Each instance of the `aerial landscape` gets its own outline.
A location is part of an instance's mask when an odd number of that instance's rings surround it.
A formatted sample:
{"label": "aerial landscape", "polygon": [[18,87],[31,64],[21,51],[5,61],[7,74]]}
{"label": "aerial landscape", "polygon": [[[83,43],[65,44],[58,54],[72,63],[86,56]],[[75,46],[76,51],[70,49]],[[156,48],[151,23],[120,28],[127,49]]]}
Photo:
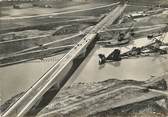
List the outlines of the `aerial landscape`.
{"label": "aerial landscape", "polygon": [[0,15],[0,116],[5,117],[97,117],[168,117],[168,0],[0,0],[0,6],[1,10]]}

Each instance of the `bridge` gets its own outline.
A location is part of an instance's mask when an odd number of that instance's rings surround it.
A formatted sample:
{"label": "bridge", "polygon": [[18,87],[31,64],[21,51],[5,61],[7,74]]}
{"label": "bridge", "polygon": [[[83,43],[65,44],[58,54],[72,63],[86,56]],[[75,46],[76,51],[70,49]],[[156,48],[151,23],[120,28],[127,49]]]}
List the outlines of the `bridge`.
{"label": "bridge", "polygon": [[89,33],[76,45],[58,62],[53,65],[48,71],[48,72],[43,75],[23,96],[13,105],[4,113],[3,113],[2,117],[15,117],[13,116],[21,117],[27,114],[32,107],[45,95],[47,91],[53,87],[57,88],[57,92],[55,92],[55,94],[62,88],[66,82],[70,77],[73,73],[87,56],[94,47],[95,44],[98,38],[97,34],[102,30],[108,26],[114,23],[120,16],[123,12],[127,6],[127,4],[120,4],[103,19],[89,31]]}

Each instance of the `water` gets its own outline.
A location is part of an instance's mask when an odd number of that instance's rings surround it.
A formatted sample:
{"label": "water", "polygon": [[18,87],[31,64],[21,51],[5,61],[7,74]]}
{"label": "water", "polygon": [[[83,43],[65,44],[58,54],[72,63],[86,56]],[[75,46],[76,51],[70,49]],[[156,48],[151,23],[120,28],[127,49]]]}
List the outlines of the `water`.
{"label": "water", "polygon": [[[153,77],[155,77],[163,75],[163,74],[168,72],[168,55],[151,57],[147,57],[130,59],[126,59],[119,62],[113,63],[107,63],[103,65],[98,65],[99,57],[98,59],[98,54],[102,53],[103,54],[107,55],[112,52],[115,48],[108,48],[99,47],[95,48],[95,51],[90,54],[87,60],[85,60],[72,77],[70,81],[66,84],[69,85],[70,85],[74,83],[85,82],[92,82],[103,81],[109,79],[115,79],[124,80],[128,79],[140,81],[144,81]],[[151,42],[145,38],[142,38],[135,40],[134,43],[126,47],[122,47],[121,50],[122,52],[126,51],[130,48],[134,46],[139,46],[145,45]]]}
{"label": "water", "polygon": [[1,97],[0,95],[1,102],[2,104],[9,99],[17,94],[21,93],[21,92],[25,91],[33,85],[45,72],[47,72],[50,67],[61,58],[62,58],[63,54],[57,56],[44,59],[43,61],[39,60],[32,61],[15,65],[5,67],[1,68],[0,69],[0,90]]}

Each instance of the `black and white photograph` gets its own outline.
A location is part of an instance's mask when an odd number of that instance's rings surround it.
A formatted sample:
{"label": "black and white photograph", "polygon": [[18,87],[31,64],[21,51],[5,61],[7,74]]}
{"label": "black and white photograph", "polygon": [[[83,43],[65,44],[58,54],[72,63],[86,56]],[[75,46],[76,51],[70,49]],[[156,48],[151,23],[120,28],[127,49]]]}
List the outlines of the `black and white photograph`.
{"label": "black and white photograph", "polygon": [[0,0],[0,117],[168,117],[168,0]]}

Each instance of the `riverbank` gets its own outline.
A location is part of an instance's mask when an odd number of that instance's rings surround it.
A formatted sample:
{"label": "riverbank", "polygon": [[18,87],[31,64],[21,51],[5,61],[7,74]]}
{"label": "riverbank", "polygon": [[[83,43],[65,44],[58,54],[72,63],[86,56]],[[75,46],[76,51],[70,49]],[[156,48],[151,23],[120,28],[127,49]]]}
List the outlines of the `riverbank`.
{"label": "riverbank", "polygon": [[144,87],[142,86],[153,88],[159,90],[166,91],[167,89],[167,83],[166,85],[167,80],[160,78],[156,81],[143,81],[127,80],[123,80],[111,79],[99,82],[85,83],[80,83],[74,84],[61,90],[59,94],[52,100],[50,104],[43,109],[39,114],[40,117],[52,116],[59,117],[77,117],[81,116],[94,117],[109,117],[112,115],[115,117],[124,117],[126,116],[133,117],[146,114],[150,117],[156,116],[157,117],[161,117],[165,116],[168,108],[164,106],[164,105],[168,104],[167,102],[162,104],[160,103],[166,101],[166,98],[162,97],[162,95],[152,92],[149,91],[145,88],[140,89],[139,87]]}
{"label": "riverbank", "polygon": [[[151,93],[150,89],[154,89],[160,91],[167,92],[167,81],[168,83],[167,74],[158,78],[152,79],[146,81],[124,80],[110,79],[103,81],[99,82],[83,83],[77,83],[67,87],[64,87],[52,101],[37,115],[43,117],[52,117],[50,116],[59,117],[77,117],[81,116],[92,117],[111,117],[111,115],[115,115],[118,117],[123,117],[127,116],[132,117],[145,117],[142,115],[148,115],[148,117],[165,117],[168,113],[167,114],[168,108],[168,101],[166,97],[160,93],[152,92]],[[18,99],[20,95],[24,95],[21,93],[9,100],[5,104],[1,106],[1,109],[8,106]],[[29,113],[31,117],[36,110],[34,109]],[[48,92],[54,92],[54,88]]]}

